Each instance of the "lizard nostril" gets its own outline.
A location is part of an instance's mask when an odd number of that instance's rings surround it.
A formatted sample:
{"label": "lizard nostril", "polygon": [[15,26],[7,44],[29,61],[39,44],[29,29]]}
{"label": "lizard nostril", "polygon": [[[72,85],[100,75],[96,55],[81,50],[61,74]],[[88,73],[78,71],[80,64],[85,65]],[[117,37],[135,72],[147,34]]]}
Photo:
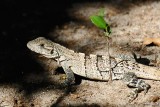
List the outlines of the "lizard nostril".
{"label": "lizard nostril", "polygon": [[54,51],[53,48],[50,52],[50,54],[53,54]]}

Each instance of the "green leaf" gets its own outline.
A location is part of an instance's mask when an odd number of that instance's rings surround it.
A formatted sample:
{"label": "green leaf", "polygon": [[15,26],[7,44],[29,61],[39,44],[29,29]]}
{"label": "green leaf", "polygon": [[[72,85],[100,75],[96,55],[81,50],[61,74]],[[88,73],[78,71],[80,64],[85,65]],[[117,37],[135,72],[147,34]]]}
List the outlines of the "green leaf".
{"label": "green leaf", "polygon": [[107,22],[104,20],[104,15],[105,17],[104,13],[104,9],[102,9],[104,8],[100,9],[97,15],[94,15],[90,16],[90,18],[93,24],[99,28],[104,30],[106,32],[104,32],[106,36],[109,36],[111,33],[111,29]]}
{"label": "green leaf", "polygon": [[103,17],[101,16],[94,15],[90,16],[90,18],[93,24],[97,26],[98,28],[103,29],[105,30],[107,26],[107,24]]}

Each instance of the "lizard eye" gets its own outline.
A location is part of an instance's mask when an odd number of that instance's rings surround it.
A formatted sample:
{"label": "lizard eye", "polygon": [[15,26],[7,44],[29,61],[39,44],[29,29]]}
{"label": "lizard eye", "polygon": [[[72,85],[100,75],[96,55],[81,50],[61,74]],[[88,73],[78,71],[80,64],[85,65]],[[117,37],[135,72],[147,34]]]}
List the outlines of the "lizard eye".
{"label": "lizard eye", "polygon": [[44,47],[44,44],[40,44],[41,47]]}

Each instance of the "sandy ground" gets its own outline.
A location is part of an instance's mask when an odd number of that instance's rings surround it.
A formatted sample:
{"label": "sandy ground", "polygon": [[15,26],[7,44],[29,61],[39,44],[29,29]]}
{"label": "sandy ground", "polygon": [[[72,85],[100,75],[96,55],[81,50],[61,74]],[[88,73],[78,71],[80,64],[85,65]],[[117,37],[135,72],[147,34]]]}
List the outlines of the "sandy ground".
{"label": "sandy ground", "polygon": [[[154,62],[154,66],[159,67],[159,62],[157,59],[155,62],[155,55],[159,55],[160,48],[156,46],[146,47],[142,50],[140,50],[142,45],[143,39],[145,37],[160,37],[160,2],[156,1],[141,3],[129,3],[116,5],[111,3],[96,2],[90,3],[81,3],[73,4],[71,8],[68,11],[71,17],[76,20],[67,23],[61,26],[58,26],[50,32],[49,32],[47,37],[58,43],[76,51],[83,52],[87,54],[93,53],[96,54],[105,54],[107,51],[107,44],[106,39],[103,35],[103,32],[96,28],[89,20],[89,16],[98,11],[98,9],[102,7],[105,9],[106,19],[110,25],[112,29],[112,40],[111,45],[110,52],[113,56],[117,56],[117,54],[124,54],[127,56],[132,57],[131,52],[132,51],[142,56],[147,58],[152,62]],[[57,65],[54,61],[44,58],[39,55],[35,55],[31,54],[31,57],[39,63],[42,67],[44,72],[38,73],[31,73],[26,75],[24,79],[25,83],[32,83],[33,90],[37,87],[42,87],[37,90],[33,91],[28,95],[27,92],[23,91],[19,85],[15,84],[11,85],[7,84],[4,86],[0,86],[0,106],[13,107],[34,107],[69,106],[83,106],[98,107],[109,106],[113,107],[122,106],[132,106],[143,107],[160,106],[160,91],[159,81],[149,80],[145,80],[151,87],[145,96],[142,91],[138,96],[133,102],[128,102],[128,98],[127,95],[132,91],[121,80],[109,82],[104,82],[91,80],[87,79],[77,76],[77,84],[73,86],[69,89],[60,87],[60,83],[64,80],[65,76],[61,73],[55,72]],[[26,98],[26,93],[28,96]]]}

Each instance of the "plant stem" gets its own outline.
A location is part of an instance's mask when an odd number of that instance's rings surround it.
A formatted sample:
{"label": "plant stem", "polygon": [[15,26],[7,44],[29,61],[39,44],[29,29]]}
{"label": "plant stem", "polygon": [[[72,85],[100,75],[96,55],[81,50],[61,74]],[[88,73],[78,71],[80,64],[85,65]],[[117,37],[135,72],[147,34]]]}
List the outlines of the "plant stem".
{"label": "plant stem", "polygon": [[108,54],[109,58],[108,56],[109,60],[109,70],[110,76],[109,81],[112,81],[112,77],[111,64],[111,58],[109,50],[110,50],[110,39],[111,39],[108,35],[107,37],[107,50]]}

